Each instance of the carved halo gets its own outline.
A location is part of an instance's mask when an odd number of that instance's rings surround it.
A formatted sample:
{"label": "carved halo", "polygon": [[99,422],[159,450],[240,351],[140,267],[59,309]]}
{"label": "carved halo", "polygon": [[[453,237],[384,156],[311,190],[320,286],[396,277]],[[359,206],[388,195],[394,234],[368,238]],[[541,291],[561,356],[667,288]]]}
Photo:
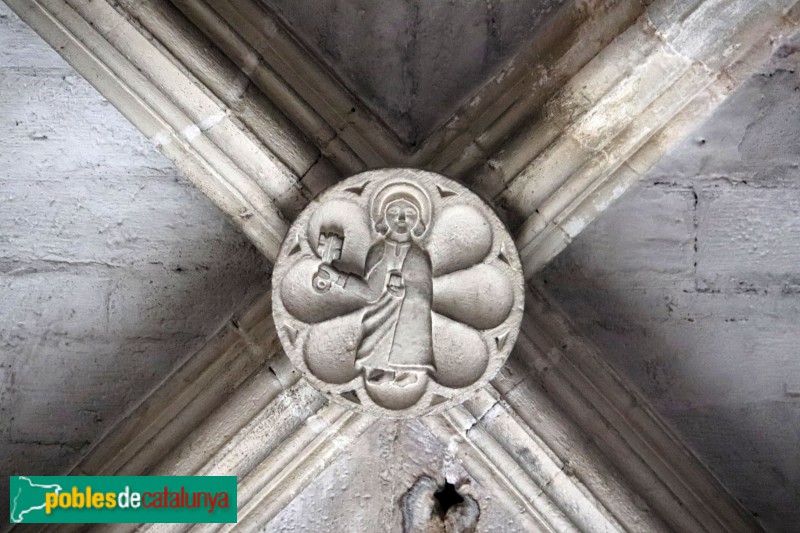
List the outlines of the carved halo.
{"label": "carved halo", "polygon": [[421,223],[424,231],[414,236],[421,237],[431,224],[431,201],[426,192],[420,187],[407,181],[401,182],[391,182],[386,185],[375,194],[371,203],[371,218],[376,231],[383,233],[378,227],[383,223],[384,214],[385,210],[390,203],[402,199],[410,202],[418,209]]}

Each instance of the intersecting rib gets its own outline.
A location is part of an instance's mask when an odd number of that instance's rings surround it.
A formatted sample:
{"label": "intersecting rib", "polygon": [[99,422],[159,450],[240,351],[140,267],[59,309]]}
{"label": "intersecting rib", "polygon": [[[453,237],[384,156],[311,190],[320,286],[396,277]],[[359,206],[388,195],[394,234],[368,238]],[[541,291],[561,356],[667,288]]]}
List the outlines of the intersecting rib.
{"label": "intersecting rib", "polygon": [[[243,105],[255,96],[245,91],[248,83],[239,70],[225,58],[205,56],[206,65],[198,60],[195,47],[183,44],[194,37],[185,33],[192,31],[178,21],[175,27],[185,31],[173,31],[167,43],[187,56],[180,59],[127,14],[105,0],[94,2],[43,0],[9,0],[8,5],[47,41],[177,165],[182,173],[229,215],[267,257],[274,259],[286,230],[285,216],[290,216],[302,207],[309,195],[299,178],[319,162],[316,149],[300,135],[273,122],[275,137],[290,136],[301,149],[294,149],[295,159],[286,163],[246,125],[264,112]],[[181,60],[207,73],[205,79],[196,77]],[[261,121],[258,126],[270,125],[270,121]]]}
{"label": "intersecting rib", "polygon": [[[289,219],[319,190],[343,173],[393,162],[381,135],[369,136],[369,115],[323,78],[311,86],[279,55],[301,51],[277,25],[274,40],[266,42],[241,12],[257,16],[260,8],[250,1],[208,2],[5,0],[177,164],[179,169],[226,212],[268,258],[274,261]],[[485,133],[486,147],[501,147],[467,182],[492,197],[522,227],[517,240],[528,276],[544,265],[752,71],[770,52],[769,34],[796,28],[800,17],[796,1],[699,0],[691,2],[618,2],[613,32],[625,29],[546,104],[540,120],[521,126],[502,114]],[[428,424],[441,438],[465,442],[457,451],[478,480],[511,496],[531,530],[616,529],[655,531],[667,524],[678,530],[737,531],[753,528],[753,523],[628,385],[608,368],[534,288],[516,354],[494,386],[469,403]],[[234,472],[240,474],[244,523],[256,527],[266,522],[371,421],[329,405],[297,378],[278,349],[266,299],[250,311],[251,321],[239,320],[171,376],[76,468],[75,473]],[[194,23],[209,37],[209,54],[197,53],[196,43],[204,38]],[[449,166],[456,174],[474,162],[465,148],[462,163]],[[540,463],[525,463],[518,450],[528,449]],[[637,24],[629,24],[643,4],[648,6]],[[330,84],[331,90],[324,99],[314,88]],[[272,440],[251,453],[259,436]],[[262,431],[279,421],[273,436]],[[291,398],[295,409],[281,411]],[[272,478],[286,481],[279,490]],[[310,93],[296,95],[298,85]]]}
{"label": "intersecting rib", "polygon": [[517,135],[525,141],[514,139],[469,180],[474,186],[490,195],[514,217],[523,222],[517,237],[517,244],[528,279],[552,259],[601,212],[641,176],[669,147],[675,144],[769,57],[775,36],[797,30],[800,17],[795,0],[767,2],[708,0],[684,3],[657,1],[650,5],[638,21],[602,51],[545,104],[541,119]]}
{"label": "intersecting rib", "polygon": [[554,531],[630,531],[634,532],[677,531],[742,532],[759,530],[750,515],[732,499],[635,390],[598,358],[595,350],[574,331],[567,320],[534,288],[527,301],[527,312],[515,351],[499,376],[485,389],[463,405],[424,422],[460,460],[475,479],[498,496],[533,530]]}
{"label": "intersecting rib", "polygon": [[[570,455],[585,458],[581,460],[569,460],[578,476],[584,476],[588,487],[603,479],[587,472],[586,467],[600,467],[614,474],[606,479],[623,479],[626,488],[639,496],[635,500],[647,506],[654,517],[678,531],[751,531],[759,529],[752,517],[720,485],[635,389],[618,375],[599,356],[596,349],[577,332],[559,309],[537,288],[533,287],[526,302],[526,312],[519,340],[506,369],[493,383],[504,403],[562,458],[568,459]],[[579,433],[566,433],[564,429],[554,430],[558,426],[581,428]],[[603,490],[592,487],[592,491],[599,495]],[[614,512],[620,518],[628,512]],[[563,423],[553,424],[561,417]],[[602,464],[613,465],[610,470]],[[619,502],[608,507],[619,507]]]}
{"label": "intersecting rib", "polygon": [[[239,477],[238,501],[240,526],[265,523],[279,511],[355,439],[372,424],[373,420],[336,405],[326,405],[326,400],[299,376],[280,349],[271,315],[270,298],[263,298],[243,315],[232,322],[199,352],[188,359],[120,423],[110,430],[73,470],[74,475],[235,475]],[[160,524],[145,527],[156,531],[184,531],[190,526]],[[134,525],[116,525],[113,531],[130,531]]]}

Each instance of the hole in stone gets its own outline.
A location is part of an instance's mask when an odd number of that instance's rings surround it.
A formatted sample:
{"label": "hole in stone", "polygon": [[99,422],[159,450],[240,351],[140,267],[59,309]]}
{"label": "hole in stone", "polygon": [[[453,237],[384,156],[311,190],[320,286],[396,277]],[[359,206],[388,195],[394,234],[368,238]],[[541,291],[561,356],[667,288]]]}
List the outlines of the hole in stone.
{"label": "hole in stone", "polygon": [[442,198],[446,198],[447,197],[456,195],[457,193],[455,192],[437,185],[437,188]]}
{"label": "hole in stone", "polygon": [[365,188],[369,185],[370,182],[368,181],[359,186],[356,186],[345,189],[348,192],[350,192],[360,196],[363,192]]}
{"label": "hole in stone", "polygon": [[350,390],[352,391],[348,391],[340,393],[340,396],[345,399],[352,402],[360,405],[362,403],[361,402],[356,393],[355,390]]}
{"label": "hole in stone", "polygon": [[452,483],[446,482],[443,488],[433,494],[439,504],[441,511],[443,517],[450,508],[464,502],[464,498],[456,491],[455,487]]}
{"label": "hole in stone", "polygon": [[504,348],[507,338],[508,334],[507,330],[500,335],[495,338],[496,343],[497,347],[498,350],[502,350]]}
{"label": "hole in stone", "polygon": [[481,513],[478,501],[467,493],[461,494],[452,483],[447,482],[443,485],[439,485],[437,481],[426,475],[417,479],[405,494],[400,499],[403,521],[403,533],[418,533],[422,532],[431,533],[473,533],[477,530],[477,526]]}
{"label": "hole in stone", "polygon": [[505,263],[510,265],[510,262],[506,254],[506,251],[505,244],[502,244],[498,256],[499,259]]}
{"label": "hole in stone", "polygon": [[287,325],[286,324],[283,328],[291,343],[293,347],[294,346],[296,342],[298,331],[295,329]]}
{"label": "hole in stone", "polygon": [[432,406],[438,405],[449,400],[445,397],[437,394],[432,397],[430,404]]}

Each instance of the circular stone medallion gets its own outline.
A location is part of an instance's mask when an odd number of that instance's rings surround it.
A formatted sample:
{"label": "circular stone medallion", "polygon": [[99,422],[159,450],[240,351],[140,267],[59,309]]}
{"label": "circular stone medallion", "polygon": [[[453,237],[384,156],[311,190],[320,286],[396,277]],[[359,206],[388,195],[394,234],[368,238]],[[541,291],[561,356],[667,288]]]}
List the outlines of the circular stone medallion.
{"label": "circular stone medallion", "polygon": [[434,413],[461,402],[496,375],[516,341],[523,311],[524,283],[517,251],[503,224],[484,202],[460,184],[434,173],[409,169],[387,169],[362,173],[338,183],[312,201],[291,226],[273,270],[273,314],[280,340],[291,360],[318,390],[351,407],[384,417],[405,418]]}

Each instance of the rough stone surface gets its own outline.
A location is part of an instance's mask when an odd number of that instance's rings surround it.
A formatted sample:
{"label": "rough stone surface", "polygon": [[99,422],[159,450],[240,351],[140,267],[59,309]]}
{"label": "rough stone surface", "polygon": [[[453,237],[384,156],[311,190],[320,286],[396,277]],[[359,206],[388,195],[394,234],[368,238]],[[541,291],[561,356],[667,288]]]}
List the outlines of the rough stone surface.
{"label": "rough stone surface", "polygon": [[[384,420],[363,435],[359,441],[332,464],[268,525],[266,531],[272,533],[302,531],[329,532],[352,531],[380,531],[417,533],[425,530],[404,528],[403,513],[404,497],[423,475],[434,479],[440,488],[447,482],[452,483],[460,494],[474,498],[480,511],[476,531],[483,533],[511,533],[523,531],[500,501],[469,476],[436,438],[418,421],[399,422]],[[415,510],[407,511],[406,517],[413,516],[415,526],[424,523],[428,513],[426,508],[422,514]],[[435,511],[429,522],[431,533],[444,530],[435,528],[441,523]]]}
{"label": "rough stone surface", "polygon": [[127,410],[159,382],[176,363],[201,345],[236,309],[268,287],[269,266],[219,210],[175,170],[140,133],[4,5],[0,3],[0,231],[0,478],[0,516],[7,516],[7,476],[11,474],[62,474]]}
{"label": "rough stone surface", "polygon": [[415,417],[451,407],[495,377],[516,341],[524,303],[523,272],[510,235],[489,206],[462,185],[435,173],[411,169],[386,169],[362,173],[341,182],[313,201],[294,222],[280,250],[273,277],[273,313],[284,350],[314,386],[348,406],[382,416]]}
{"label": "rough stone surface", "polygon": [[[252,289],[264,289],[267,269],[258,257],[203,198],[191,188],[108,105],[4,9],[0,7],[0,119],[3,125],[0,185],[0,235],[0,349],[0,456],[3,476],[14,468],[31,473],[54,473],[70,463],[179,358],[220,325]],[[578,239],[565,258],[545,275],[558,296],[618,367],[635,379],[737,496],[773,530],[790,530],[798,521],[798,374],[796,362],[798,278],[793,241],[797,233],[797,103],[796,44],[779,49],[776,65],[741,91],[739,96],[679,149],[597,228]],[[467,28],[494,40],[493,29],[521,44],[531,30],[529,3],[502,3],[511,14],[493,18],[498,5],[398,4],[292,3],[263,0],[277,8],[295,29],[305,34],[336,71],[412,144],[441,122],[485,74],[513,53],[511,44],[489,62],[485,42],[473,49],[461,35]],[[429,438],[416,426],[384,421],[288,508],[274,528],[345,530],[354,519],[375,530],[399,528],[399,502],[422,476],[447,477],[447,469],[417,468],[432,456],[450,464],[440,445],[411,443]],[[365,502],[360,486],[393,509],[382,514]],[[485,496],[477,495],[483,528],[494,528]],[[346,68],[355,57],[370,75],[362,79]],[[354,480],[341,500],[335,498],[340,479]],[[503,514],[496,530],[515,530]],[[363,26],[378,34],[353,40]],[[295,9],[307,18],[293,22],[288,12]],[[461,14],[480,23],[465,26]],[[544,11],[558,2],[536,3]]]}
{"label": "rough stone surface", "polygon": [[567,0],[551,0],[496,2],[455,2],[407,0],[400,1],[342,0],[319,2],[312,0],[261,0],[285,19],[289,27],[339,75],[347,86],[360,97],[409,145],[418,144],[457,109],[461,102],[502,67],[547,22],[550,15]]}
{"label": "rough stone surface", "polygon": [[744,85],[684,142],[671,151],[639,184],[581,234],[539,278],[619,371],[633,380],[721,481],[769,531],[796,531],[800,518],[800,454],[800,364],[797,359],[800,337],[800,163],[800,54],[797,39],[779,49],[771,63]]}

